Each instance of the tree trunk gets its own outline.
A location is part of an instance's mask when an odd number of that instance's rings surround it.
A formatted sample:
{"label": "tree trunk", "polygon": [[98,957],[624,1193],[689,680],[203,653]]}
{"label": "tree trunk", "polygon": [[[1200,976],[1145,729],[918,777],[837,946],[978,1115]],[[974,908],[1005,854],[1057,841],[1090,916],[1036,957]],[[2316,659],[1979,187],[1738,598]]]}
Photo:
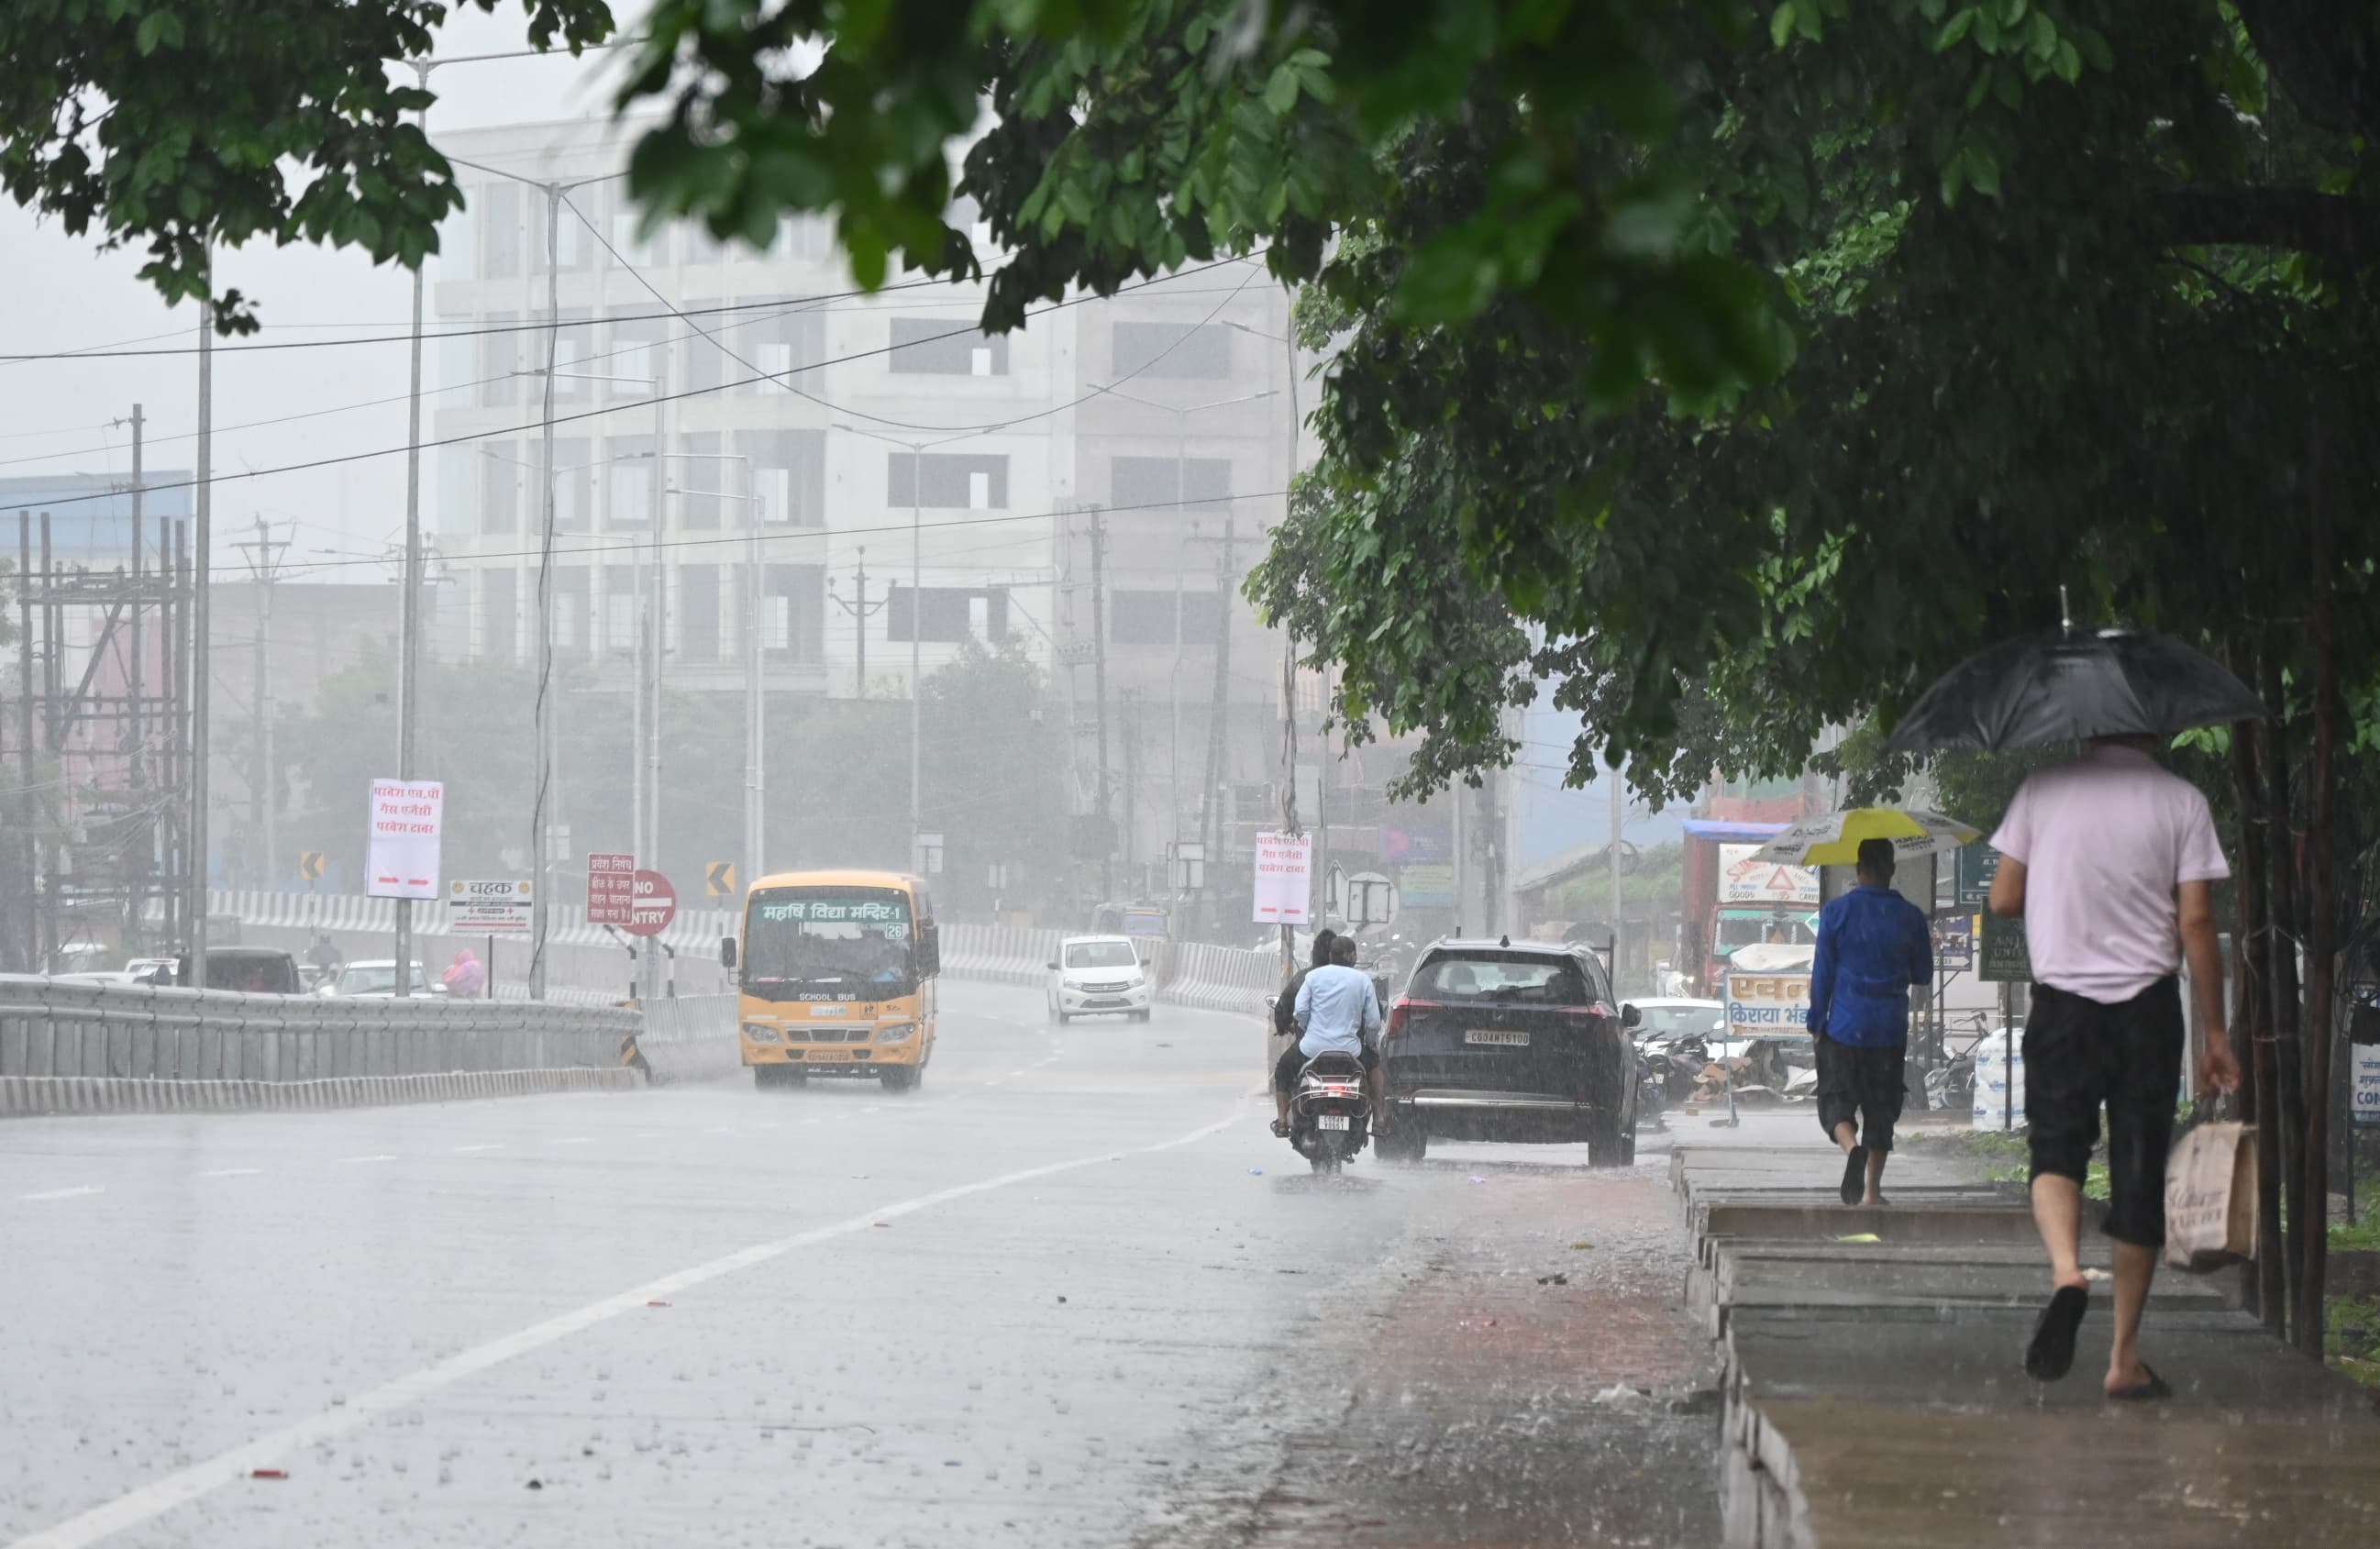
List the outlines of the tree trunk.
{"label": "tree trunk", "polygon": [[[2286,1286],[2280,1254],[2280,1177],[2271,1040],[2262,1030],[2268,1024],[2269,917],[2265,900],[2265,806],[2252,728],[2242,726],[2230,738],[2229,756],[2238,824],[2234,934],[2235,973],[2232,1038],[2242,1073],[2237,1102],[2238,1116],[2256,1126],[2258,1159],[2258,1240],[2265,1247],[2242,1268],[2243,1303],[2278,1337],[2286,1329]],[[2228,664],[2244,683],[2258,675],[2248,652],[2234,644],[2226,653]]]}
{"label": "tree trunk", "polygon": [[2258,724],[2266,820],[2266,904],[2270,924],[2267,992],[2271,1022],[2273,1108],[2277,1117],[2278,1166],[2286,1217],[2280,1244],[2289,1292],[2293,1295],[2302,1277],[2306,1215],[2303,1190],[2302,1150],[2304,1121],[2297,943],[2300,939],[2295,848],[2290,819],[2291,790],[2288,725],[2279,716],[2286,702],[2277,647],[2269,642],[2261,656],[2261,692],[2277,719]]}
{"label": "tree trunk", "polygon": [[2311,593],[2306,645],[2311,662],[2313,720],[2305,864],[2305,940],[2308,978],[2303,1047],[2304,1152],[2301,1190],[2307,1210],[2294,1312],[2296,1346],[2317,1362],[2324,1356],[2328,1201],[2327,1177],[2337,908],[2332,836],[2333,793],[2338,692],[2334,619],[2332,533],[2321,419],[2318,409],[2309,421]]}

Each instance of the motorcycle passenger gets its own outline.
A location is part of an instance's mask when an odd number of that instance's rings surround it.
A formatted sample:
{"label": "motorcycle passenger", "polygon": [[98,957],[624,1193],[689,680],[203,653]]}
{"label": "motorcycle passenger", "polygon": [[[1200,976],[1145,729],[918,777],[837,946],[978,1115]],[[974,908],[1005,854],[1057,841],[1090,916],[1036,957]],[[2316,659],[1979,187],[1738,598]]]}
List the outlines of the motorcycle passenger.
{"label": "motorcycle passenger", "polygon": [[1273,1074],[1277,1111],[1273,1132],[1285,1139],[1289,1134],[1288,1107],[1306,1061],[1327,1051],[1354,1056],[1362,1063],[1365,1090],[1376,1130],[1380,1122],[1379,1074],[1377,1044],[1382,1024],[1378,998],[1368,976],[1355,970],[1356,948],[1353,937],[1340,937],[1331,945],[1331,963],[1310,969],[1296,997],[1293,1016],[1302,1036],[1278,1061]]}
{"label": "motorcycle passenger", "polygon": [[1337,933],[1327,927],[1322,927],[1314,935],[1308,967],[1301,970],[1290,980],[1277,998],[1273,1010],[1274,1029],[1277,1035],[1293,1036],[1298,1033],[1294,1018],[1297,998],[1312,970],[1331,964],[1333,945],[1338,938]]}

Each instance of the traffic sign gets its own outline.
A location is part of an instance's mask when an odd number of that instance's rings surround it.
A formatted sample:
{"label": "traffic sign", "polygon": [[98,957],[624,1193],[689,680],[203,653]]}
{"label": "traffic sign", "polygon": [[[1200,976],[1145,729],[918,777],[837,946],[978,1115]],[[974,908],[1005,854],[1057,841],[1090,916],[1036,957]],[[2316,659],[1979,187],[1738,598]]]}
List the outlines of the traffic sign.
{"label": "traffic sign", "polygon": [[1399,890],[1395,883],[1382,873],[1363,872],[1344,879],[1345,900],[1342,914],[1350,926],[1357,928],[1391,924],[1397,916],[1400,905]]}
{"label": "traffic sign", "polygon": [[673,922],[676,909],[676,899],[673,886],[663,875],[656,871],[640,868],[633,872],[633,905],[630,918],[624,926],[630,934],[644,937],[657,936]]}
{"label": "traffic sign", "polygon": [[633,853],[600,853],[587,856],[587,913],[589,923],[595,925],[630,926],[634,921],[635,906],[634,884],[637,869]]}
{"label": "traffic sign", "polygon": [[1937,973],[1968,972],[1974,964],[1976,921],[1974,914],[1961,914],[1937,918],[1933,923]]}
{"label": "traffic sign", "polygon": [[447,904],[449,931],[464,935],[526,934],[531,930],[533,920],[531,884],[528,880],[452,880],[448,886]]}
{"label": "traffic sign", "polygon": [[707,864],[705,870],[706,892],[711,897],[734,897],[736,891],[736,869],[734,862],[715,861]]}
{"label": "traffic sign", "polygon": [[1992,883],[2001,857],[2000,853],[1985,843],[1977,842],[1963,847],[1957,852],[1955,873],[1955,903],[1963,908],[1980,908],[1987,904]]}
{"label": "traffic sign", "polygon": [[298,871],[299,878],[312,884],[324,878],[326,865],[326,853],[320,851],[300,851]]}

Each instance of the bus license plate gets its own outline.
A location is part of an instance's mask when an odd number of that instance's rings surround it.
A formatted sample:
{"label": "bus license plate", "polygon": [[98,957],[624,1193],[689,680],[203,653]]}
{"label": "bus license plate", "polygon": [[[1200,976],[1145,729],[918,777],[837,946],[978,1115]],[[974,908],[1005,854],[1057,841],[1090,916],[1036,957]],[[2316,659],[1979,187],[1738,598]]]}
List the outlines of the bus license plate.
{"label": "bus license plate", "polygon": [[1344,1115],[1322,1115],[1318,1118],[1318,1128],[1327,1131],[1347,1131],[1350,1127],[1350,1118]]}
{"label": "bus license plate", "polygon": [[848,1062],[851,1057],[847,1053],[837,1050],[813,1050],[807,1055],[807,1061],[810,1063],[827,1063]]}
{"label": "bus license plate", "polygon": [[1464,1035],[1466,1044],[1476,1045],[1512,1047],[1528,1047],[1531,1035],[1525,1030],[1467,1029]]}

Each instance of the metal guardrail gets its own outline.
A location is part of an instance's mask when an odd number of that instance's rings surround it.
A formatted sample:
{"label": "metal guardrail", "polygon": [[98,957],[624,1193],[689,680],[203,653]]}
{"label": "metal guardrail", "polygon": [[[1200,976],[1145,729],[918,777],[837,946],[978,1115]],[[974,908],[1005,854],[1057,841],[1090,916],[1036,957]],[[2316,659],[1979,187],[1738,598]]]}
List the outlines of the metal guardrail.
{"label": "metal guardrail", "polygon": [[150,1080],[297,1082],[336,1078],[617,1067],[625,1038],[644,1026],[636,1011],[600,1007],[477,999],[285,997],[144,986],[94,985],[24,975],[0,975],[0,1076],[127,1078]]}

